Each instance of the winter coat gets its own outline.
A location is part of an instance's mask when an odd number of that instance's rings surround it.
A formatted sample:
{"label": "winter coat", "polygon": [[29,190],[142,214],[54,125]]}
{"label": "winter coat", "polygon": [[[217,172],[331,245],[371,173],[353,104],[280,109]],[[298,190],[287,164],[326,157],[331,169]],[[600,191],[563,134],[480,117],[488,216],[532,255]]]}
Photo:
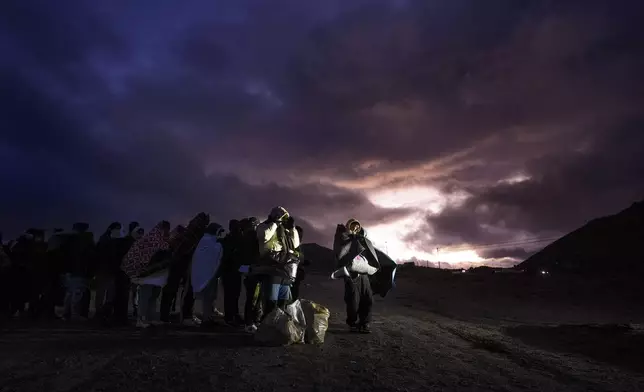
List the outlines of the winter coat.
{"label": "winter coat", "polygon": [[261,224],[257,228],[257,237],[259,244],[259,259],[255,266],[252,267],[252,274],[263,274],[290,279],[294,279],[297,272],[297,265],[300,260],[296,251],[300,244],[299,233],[294,229],[288,230],[282,225],[267,221]]}

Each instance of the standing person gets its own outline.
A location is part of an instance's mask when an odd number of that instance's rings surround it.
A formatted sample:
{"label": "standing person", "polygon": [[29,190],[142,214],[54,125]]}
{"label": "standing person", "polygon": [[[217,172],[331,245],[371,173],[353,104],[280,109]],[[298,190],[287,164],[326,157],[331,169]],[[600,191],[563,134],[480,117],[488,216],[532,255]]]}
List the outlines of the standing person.
{"label": "standing person", "polygon": [[245,328],[246,332],[253,333],[257,331],[257,325],[261,322],[262,311],[261,280],[260,275],[253,275],[251,272],[251,266],[256,264],[259,258],[259,247],[256,229],[259,223],[257,218],[251,217],[242,221],[242,242],[240,246],[240,253],[239,258],[241,261],[243,273],[245,277],[243,282],[246,295],[244,309],[244,314]]}
{"label": "standing person", "polygon": [[[177,225],[170,233],[170,238],[169,240],[171,249],[175,249],[181,241],[184,234],[186,230],[186,227],[182,225]],[[186,280],[185,276],[180,283],[178,293],[173,297],[172,302],[170,308],[170,313],[177,312],[177,297],[183,297],[183,292]],[[181,293],[181,295],[178,294]]]}
{"label": "standing person", "polygon": [[13,273],[10,292],[11,292],[13,308],[12,314],[19,310],[21,315],[25,315],[25,305],[29,303],[30,314],[33,315],[39,296],[38,284],[39,270],[42,264],[38,257],[36,237],[38,230],[32,228],[27,230],[24,234],[20,236],[11,250],[11,256],[13,263]]}
{"label": "standing person", "polygon": [[[134,243],[125,256],[121,264],[121,269],[127,276],[130,281],[136,281],[140,276],[146,272],[154,257],[158,253],[169,249],[168,239],[170,228],[170,223],[166,221],[161,221],[148,233],[142,238]],[[137,326],[145,328],[148,324],[148,319],[150,315],[149,306],[151,302],[150,297],[154,295],[154,290],[147,287],[145,291],[146,297],[141,300],[146,303],[145,314],[138,314],[137,322]]]}
{"label": "standing person", "polygon": [[47,245],[45,241],[43,230],[33,229],[31,232],[33,236],[33,240],[29,248],[28,255],[28,272],[29,278],[28,291],[29,316],[34,319],[39,317],[43,314],[45,301],[45,297],[48,281],[47,256],[46,258]]}
{"label": "standing person", "polygon": [[238,326],[242,325],[242,319],[239,313],[239,301],[242,286],[240,268],[241,264],[240,255],[241,257],[242,235],[241,221],[236,220],[229,221],[229,234],[222,240],[223,250],[223,257],[219,273],[224,287],[224,318],[226,323],[231,326]]}
{"label": "standing person", "polygon": [[344,298],[347,311],[347,317],[346,322],[352,332],[371,333],[369,325],[371,321],[373,300],[373,295],[368,274],[356,272],[356,265],[368,264],[372,266],[379,266],[376,252],[370,240],[365,237],[364,230],[359,222],[355,219],[350,219],[346,224],[337,226],[334,242],[334,253],[338,262],[338,266],[344,272],[345,290]]}
{"label": "standing person", "polygon": [[[119,260],[119,267],[115,274],[114,289],[115,292],[113,304],[113,315],[112,320],[115,324],[128,325],[128,309],[130,302],[130,294],[133,285],[128,275],[120,268],[120,264],[135,242],[139,241],[145,234],[145,230],[133,221],[128,227],[128,235],[118,241],[116,247],[119,251],[113,256]],[[138,293],[137,296],[132,296],[133,300],[136,299],[136,304],[132,304],[134,309],[138,308]]]}
{"label": "standing person", "polygon": [[55,228],[47,243],[47,253],[48,284],[46,290],[43,312],[47,318],[54,319],[58,318],[55,311],[55,307],[64,305],[65,290],[64,283],[64,272],[63,272],[65,260],[61,248],[63,243],[69,234],[64,232],[63,228]]}
{"label": "standing person", "polygon": [[11,271],[12,264],[11,260],[5,251],[4,244],[2,240],[2,233],[0,233],[0,322],[9,317],[11,309],[10,294],[8,289],[11,283],[12,276]]}
{"label": "standing person", "polygon": [[115,284],[116,276],[119,270],[123,255],[122,250],[122,225],[118,222],[113,222],[101,236],[97,245],[96,291],[95,303],[96,317],[105,322],[111,315],[113,308],[113,303],[115,296]]}
{"label": "standing person", "polygon": [[[130,286],[128,289],[128,301],[130,301],[132,308],[133,317],[136,319],[138,318],[139,296],[139,285],[130,282]],[[139,222],[133,221],[128,224],[128,230],[127,237],[133,237],[136,241],[144,236],[144,230],[140,226]],[[138,232],[143,231],[139,237]]]}
{"label": "standing person", "polygon": [[93,266],[91,264],[95,257],[95,247],[93,235],[89,230],[89,224],[80,222],[74,224],[72,230],[73,233],[67,238],[62,246],[63,257],[66,259],[65,278],[66,293],[64,303],[64,312],[63,317],[68,320],[82,319],[86,318],[84,309],[83,296],[87,292],[89,279],[92,273]]}
{"label": "standing person", "polygon": [[210,223],[198,244],[192,257],[191,270],[191,281],[194,296],[202,300],[202,326],[210,326],[214,323],[213,312],[213,306],[217,299],[219,274],[224,250],[221,242],[225,235],[225,231],[223,227],[216,223]]}
{"label": "standing person", "polygon": [[188,273],[193,253],[198,243],[203,236],[206,228],[209,224],[210,218],[207,214],[202,212],[196,215],[189,223],[184,233],[177,238],[172,248],[172,260],[167,283],[163,289],[161,302],[160,315],[162,322],[169,322],[170,318],[170,309],[174,298],[177,294],[181,281],[188,275],[187,281],[184,286],[181,304],[181,323],[194,324],[192,314],[194,302],[194,297]]}
{"label": "standing person", "polygon": [[287,221],[289,214],[287,210],[279,206],[272,209],[267,220],[257,227],[257,234],[260,255],[257,265],[253,267],[253,273],[265,276],[262,286],[265,297],[264,318],[277,307],[284,308],[290,298],[290,286],[294,276],[291,272],[292,262],[295,256],[295,250],[299,245],[299,237],[297,231],[293,228],[289,229]]}

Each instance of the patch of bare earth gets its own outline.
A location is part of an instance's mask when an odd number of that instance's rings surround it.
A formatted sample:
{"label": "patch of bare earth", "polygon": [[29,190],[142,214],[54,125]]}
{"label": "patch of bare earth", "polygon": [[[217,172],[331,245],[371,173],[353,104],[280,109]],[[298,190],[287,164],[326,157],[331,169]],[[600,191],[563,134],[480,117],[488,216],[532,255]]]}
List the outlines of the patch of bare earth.
{"label": "patch of bare earth", "polygon": [[82,325],[62,325],[55,328],[35,326],[6,329],[0,332],[0,391],[186,391],[220,390],[297,391],[430,391],[434,390],[457,391],[631,391],[644,390],[644,378],[640,373],[606,364],[580,355],[570,354],[535,344],[506,330],[504,325],[444,317],[428,311],[422,300],[426,290],[403,275],[391,297],[375,303],[375,317],[372,335],[350,335],[343,324],[342,284],[311,275],[302,296],[329,306],[332,311],[331,325],[324,346],[259,347],[245,334],[222,327],[209,333],[194,329],[169,328],[142,332],[131,328],[105,330]]}

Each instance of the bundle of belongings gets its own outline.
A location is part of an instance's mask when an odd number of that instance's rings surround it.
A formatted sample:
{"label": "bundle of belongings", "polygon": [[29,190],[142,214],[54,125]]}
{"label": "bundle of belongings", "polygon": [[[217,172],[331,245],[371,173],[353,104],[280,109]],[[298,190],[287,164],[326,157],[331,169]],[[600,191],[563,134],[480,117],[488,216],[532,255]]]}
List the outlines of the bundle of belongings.
{"label": "bundle of belongings", "polygon": [[274,309],[263,321],[260,325],[255,336],[256,341],[265,345],[276,346],[280,346],[300,343],[317,344],[322,344],[324,341],[330,313],[328,309],[322,306],[307,300],[297,300],[286,307],[285,311],[279,308]]}
{"label": "bundle of belongings", "polygon": [[360,222],[355,219],[351,219],[344,225],[337,225],[333,249],[339,268],[332,273],[331,278],[336,279],[368,274],[373,292],[383,297],[393,288],[397,263],[383,252],[373,246]]}

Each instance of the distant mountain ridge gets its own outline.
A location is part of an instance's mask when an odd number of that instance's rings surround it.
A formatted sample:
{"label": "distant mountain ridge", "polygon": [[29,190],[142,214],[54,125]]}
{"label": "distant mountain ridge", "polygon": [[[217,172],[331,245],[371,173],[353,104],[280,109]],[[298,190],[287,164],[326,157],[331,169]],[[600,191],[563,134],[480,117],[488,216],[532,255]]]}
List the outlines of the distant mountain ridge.
{"label": "distant mountain ridge", "polygon": [[595,219],[559,239],[519,264],[516,268],[532,271],[544,270],[553,271],[565,271],[579,273],[629,274],[644,272],[644,200],[643,200],[616,214]]}
{"label": "distant mountain ridge", "polygon": [[311,265],[307,267],[307,270],[314,272],[318,272],[329,273],[335,269],[335,258],[333,252],[333,250],[315,243],[306,243],[301,245],[301,249],[304,254],[305,260],[310,260]]}

